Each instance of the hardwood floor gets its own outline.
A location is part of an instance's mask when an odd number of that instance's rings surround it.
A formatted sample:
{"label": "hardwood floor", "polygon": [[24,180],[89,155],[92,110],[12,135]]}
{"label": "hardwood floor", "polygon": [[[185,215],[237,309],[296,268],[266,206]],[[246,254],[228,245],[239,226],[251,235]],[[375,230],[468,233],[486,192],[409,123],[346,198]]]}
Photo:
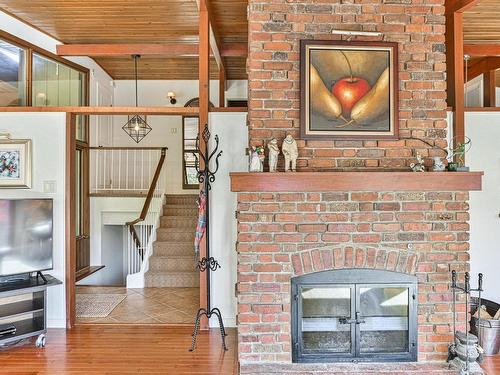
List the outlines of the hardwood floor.
{"label": "hardwood floor", "polygon": [[20,375],[106,375],[173,374],[177,375],[192,374],[219,374],[230,375],[237,374],[236,329],[228,329],[227,343],[229,350],[225,353],[221,347],[221,338],[217,329],[199,333],[197,349],[193,353],[189,352],[192,328],[185,327],[145,326],[81,326],[73,330],[67,331],[60,329],[49,330],[47,337],[47,346],[42,349],[36,348],[33,343],[0,351],[0,374]]}
{"label": "hardwood floor", "polygon": [[500,354],[498,354],[494,356],[486,356],[484,357],[484,361],[481,367],[482,367],[485,372],[486,375],[500,375]]}

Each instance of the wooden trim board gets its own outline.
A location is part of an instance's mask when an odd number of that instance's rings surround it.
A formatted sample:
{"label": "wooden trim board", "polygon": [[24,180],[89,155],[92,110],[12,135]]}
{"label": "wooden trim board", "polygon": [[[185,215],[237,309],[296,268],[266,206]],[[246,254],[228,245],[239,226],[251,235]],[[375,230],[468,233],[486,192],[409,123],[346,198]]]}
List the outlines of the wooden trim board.
{"label": "wooden trim board", "polygon": [[236,192],[318,192],[341,191],[347,192],[352,191],[468,191],[481,190],[481,180],[484,172],[428,172],[424,173],[379,171],[355,172],[306,172],[248,173],[236,172],[230,173],[231,181],[231,191]]}

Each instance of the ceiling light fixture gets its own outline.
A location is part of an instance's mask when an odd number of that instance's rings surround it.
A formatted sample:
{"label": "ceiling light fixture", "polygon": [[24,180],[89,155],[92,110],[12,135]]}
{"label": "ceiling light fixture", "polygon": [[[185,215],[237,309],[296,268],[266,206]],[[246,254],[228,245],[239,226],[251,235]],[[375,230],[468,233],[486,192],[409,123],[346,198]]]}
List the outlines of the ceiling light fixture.
{"label": "ceiling light fixture", "polygon": [[[127,123],[121,128],[138,144],[152,129],[147,122],[147,117],[137,114],[130,118],[129,116]],[[131,55],[134,60],[135,82],[135,104],[138,108],[138,60],[140,57],[140,55]]]}

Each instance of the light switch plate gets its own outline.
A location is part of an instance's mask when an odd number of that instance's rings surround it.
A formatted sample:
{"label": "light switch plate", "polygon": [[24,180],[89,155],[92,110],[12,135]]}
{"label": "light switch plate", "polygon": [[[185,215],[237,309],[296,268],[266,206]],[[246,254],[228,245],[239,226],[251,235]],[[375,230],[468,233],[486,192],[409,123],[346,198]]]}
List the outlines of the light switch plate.
{"label": "light switch plate", "polygon": [[47,181],[43,181],[43,192],[46,193],[52,193],[52,194],[56,193],[56,185],[57,187],[56,181],[52,180],[45,180]]}
{"label": "light switch plate", "polygon": [[175,128],[171,128],[171,132],[172,134],[176,134],[177,132],[177,128],[173,127]]}

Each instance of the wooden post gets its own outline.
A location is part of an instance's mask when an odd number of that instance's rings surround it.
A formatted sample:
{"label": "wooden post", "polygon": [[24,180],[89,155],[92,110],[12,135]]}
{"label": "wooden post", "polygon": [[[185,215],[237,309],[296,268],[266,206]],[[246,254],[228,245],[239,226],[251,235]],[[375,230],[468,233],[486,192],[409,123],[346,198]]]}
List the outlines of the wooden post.
{"label": "wooden post", "polygon": [[446,53],[447,75],[447,105],[453,107],[454,113],[454,136],[457,142],[464,142],[465,136],[464,93],[465,95],[464,80],[464,51],[463,28],[463,12],[471,8],[477,4],[480,0],[445,0],[446,22]]}
{"label": "wooden post", "polygon": [[496,107],[496,79],[494,70],[490,70],[483,73],[483,103],[484,107]]}
{"label": "wooden post", "polygon": [[[204,127],[208,123],[209,107],[209,64],[210,52],[209,29],[209,14],[204,0],[200,0],[199,25],[199,133],[201,137]],[[200,308],[207,308],[207,285],[204,273],[200,273]],[[204,236],[200,244],[200,260],[206,256],[206,242]],[[208,319],[203,317],[200,325],[201,329],[208,329]],[[200,137],[200,152],[204,152],[204,143]],[[203,189],[203,184],[201,184],[199,189]],[[205,168],[201,164],[200,169]]]}
{"label": "wooden post", "polygon": [[226,77],[225,70],[222,66],[219,70],[219,107],[225,107],[225,100],[226,82]]}
{"label": "wooden post", "polygon": [[446,48],[447,70],[447,105],[453,107],[454,115],[454,123],[453,130],[455,139],[459,142],[463,142],[465,137],[464,122],[464,75],[463,30],[463,14],[458,12],[451,12],[446,15]]}

